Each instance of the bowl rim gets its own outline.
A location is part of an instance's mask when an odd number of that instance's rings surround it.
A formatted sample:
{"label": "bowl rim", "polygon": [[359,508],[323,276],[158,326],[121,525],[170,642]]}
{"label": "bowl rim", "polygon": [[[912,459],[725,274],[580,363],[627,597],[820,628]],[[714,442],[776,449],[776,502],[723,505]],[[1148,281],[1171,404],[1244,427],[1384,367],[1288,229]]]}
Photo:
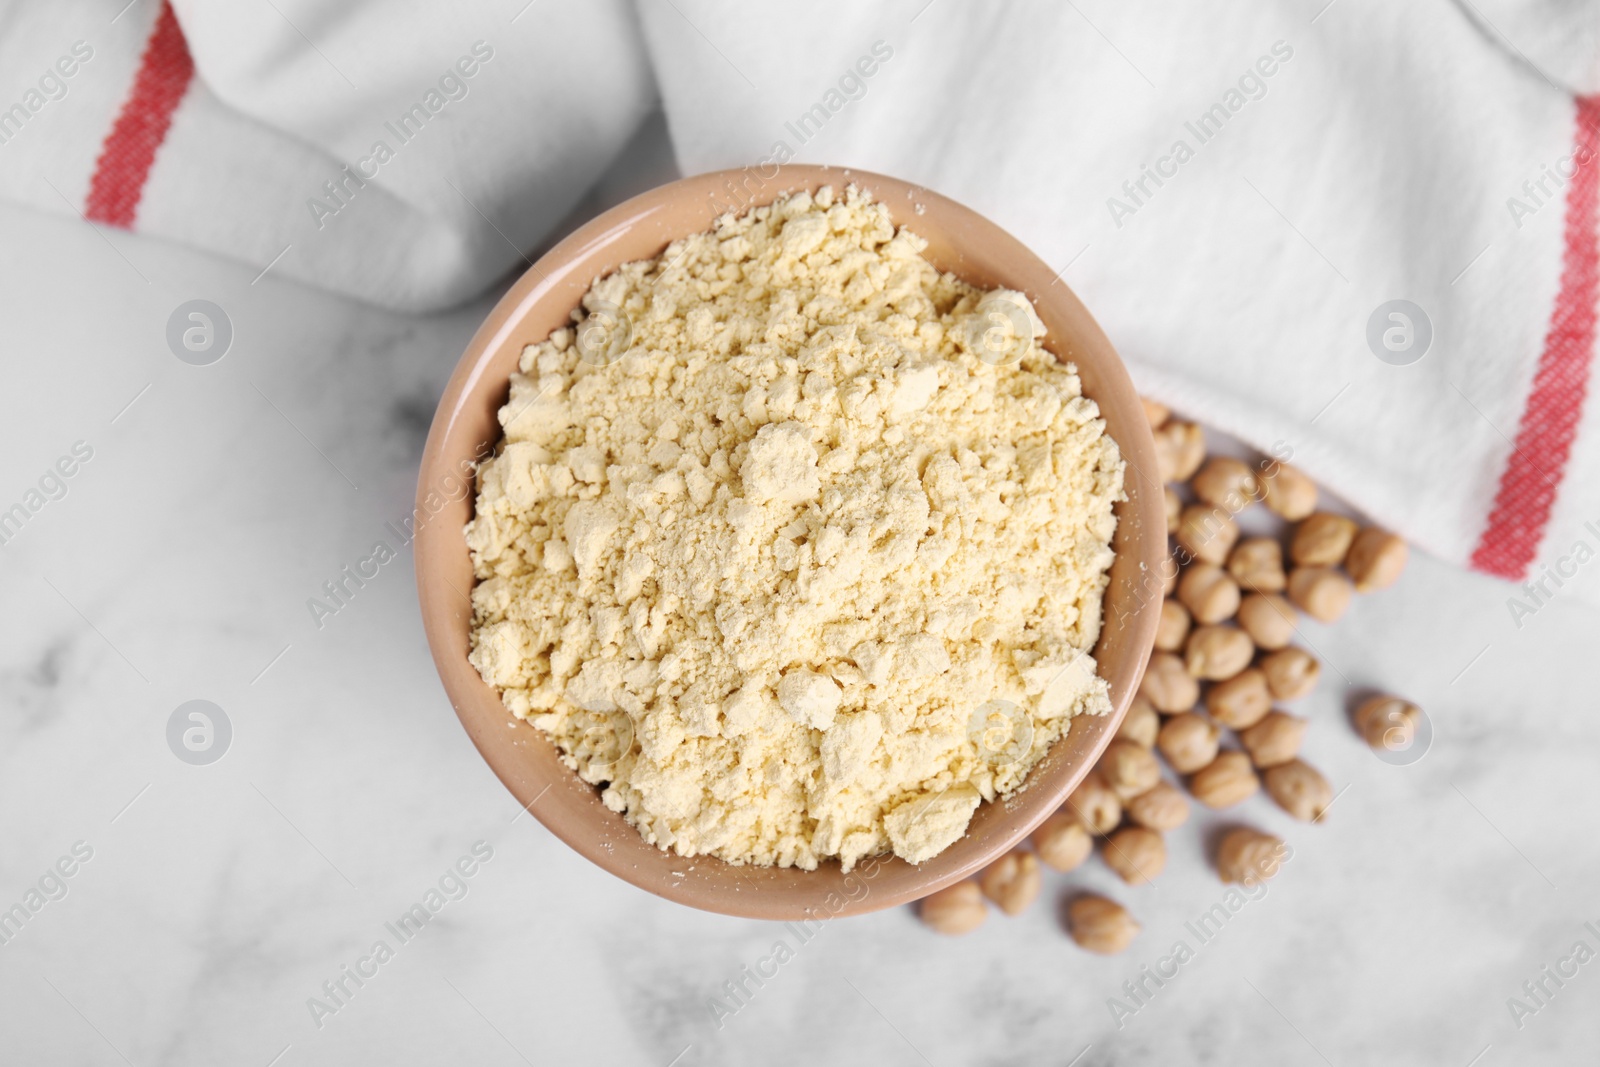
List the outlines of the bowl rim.
{"label": "bowl rim", "polygon": [[[1160,570],[1167,553],[1165,509],[1151,431],[1125,366],[1106,335],[1061,277],[1011,234],[966,206],[915,184],[853,168],[789,164],[708,172],[658,186],[605,211],[551,247],[516,280],[472,336],[443,390],[425,445],[417,480],[414,561],[423,626],[435,666],[459,720],[486,763],[522,806],[576,852],[636,887],[685,905],[723,914],[777,920],[812,919],[861,914],[909,902],[970,876],[1013,848],[1066,800],[1116,734],[1151,655],[1161,598]],[[462,524],[432,520],[472,512],[477,486],[466,465],[486,459],[502,440],[497,420],[490,441],[466,432],[470,423],[480,423],[486,395],[501,406],[510,377],[489,374],[531,315],[554,306],[567,315],[593,280],[628,262],[657,255],[672,239],[705,231],[724,210],[746,211],[802,189],[813,191],[823,186],[859,185],[887,207],[897,226],[906,226],[949,253],[936,266],[960,276],[977,241],[989,249],[984,269],[1003,263],[1004,286],[1028,294],[1044,318],[1071,322],[1072,330],[1046,333],[1046,345],[1059,359],[1076,362],[1087,395],[1098,404],[1127,465],[1123,500],[1117,504],[1116,554],[1102,603],[1102,630],[1094,649],[1099,673],[1110,682],[1112,710],[1108,716],[1078,716],[1017,790],[978,809],[1001,809],[1002,828],[986,833],[981,847],[967,847],[973,831],[921,866],[887,856],[861,860],[854,880],[831,859],[809,873],[793,868],[740,867],[710,856],[684,857],[648,844],[622,816],[599,804],[597,789],[554,760],[554,745],[535,727],[508,741],[505,725],[521,725],[466,660],[460,639],[466,595],[444,572],[468,556]],[[672,234],[651,253],[618,257],[596,274],[591,263],[642,227]],[[670,220],[704,200],[703,211],[722,208],[689,229]],[[1100,654],[1113,630],[1118,635],[1109,664]],[[514,750],[530,737],[549,752]],[[596,805],[627,833],[596,820]],[[797,892],[795,874],[815,885]],[[892,877],[867,886],[888,867]],[[1118,627],[1109,625],[1114,606],[1119,613]]]}

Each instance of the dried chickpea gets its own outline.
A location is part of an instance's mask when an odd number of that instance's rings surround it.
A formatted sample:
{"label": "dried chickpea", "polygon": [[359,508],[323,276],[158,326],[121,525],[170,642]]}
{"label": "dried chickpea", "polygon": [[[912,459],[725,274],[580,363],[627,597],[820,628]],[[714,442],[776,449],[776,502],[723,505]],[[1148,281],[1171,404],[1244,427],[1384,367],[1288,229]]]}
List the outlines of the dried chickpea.
{"label": "dried chickpea", "polygon": [[1115,829],[1122,817],[1121,802],[1117,795],[1105,782],[1097,770],[1091,770],[1067,800],[1067,810],[1082,822],[1086,829],[1095,834],[1105,834]]}
{"label": "dried chickpea", "polygon": [[1274,593],[1283,591],[1286,582],[1281,545],[1274,538],[1256,537],[1241,541],[1230,554],[1227,567],[1229,573],[1241,587],[1257,592]]}
{"label": "dried chickpea", "polygon": [[1015,850],[992,864],[981,873],[978,883],[983,894],[997,905],[1007,916],[1016,916],[1026,910],[1038,896],[1042,885],[1038,858],[1031,852]]}
{"label": "dried chickpea", "polygon": [[1232,617],[1237,611],[1240,604],[1240,592],[1237,584],[1221,567],[1210,563],[1195,563],[1184,570],[1177,586],[1177,597],[1195,621],[1203,624],[1220,622]]}
{"label": "dried chickpea", "polygon": [[1262,489],[1264,502],[1269,509],[1290,522],[1296,522],[1311,514],[1315,509],[1318,495],[1315,483],[1301,472],[1285,463],[1275,463],[1258,476]]}
{"label": "dried chickpea", "polygon": [[1157,746],[1172,768],[1180,774],[1189,774],[1210,764],[1217,756],[1220,738],[1220,728],[1208,718],[1196,712],[1188,712],[1171,718],[1164,724],[1158,736]]}
{"label": "dried chickpea", "polygon": [[1303,649],[1291,646],[1276,651],[1263,658],[1259,665],[1266,676],[1270,692],[1275,700],[1293,700],[1306,695],[1314,689],[1320,674],[1320,663]]}
{"label": "dried chickpea", "polygon": [[1107,748],[1097,766],[1103,781],[1117,796],[1120,801],[1139,795],[1155,785],[1160,779],[1160,769],[1155,757],[1149,749],[1129,740],[1115,739]]}
{"label": "dried chickpea", "polygon": [[1055,870],[1065,872],[1075,869],[1087,859],[1093,848],[1093,839],[1083,824],[1071,812],[1061,811],[1051,816],[1033,833],[1032,840],[1037,854],[1041,862]]}
{"label": "dried chickpea", "polygon": [[1295,530],[1290,545],[1290,558],[1297,566],[1337,566],[1344,560],[1357,530],[1357,524],[1347,517],[1325,512],[1318,512],[1307,517]]}
{"label": "dried chickpea", "polygon": [[1139,826],[1125,826],[1107,838],[1102,851],[1104,862],[1128,885],[1147,884],[1160,874],[1166,863],[1166,850],[1161,834]]}
{"label": "dried chickpea", "polygon": [[1258,723],[1269,713],[1271,698],[1265,674],[1258,668],[1251,667],[1215,684],[1206,695],[1205,705],[1212,718],[1223,725],[1236,730],[1248,729]]}
{"label": "dried chickpea", "polygon": [[1324,623],[1334,622],[1344,614],[1351,602],[1353,587],[1350,581],[1343,573],[1330,567],[1316,566],[1301,566],[1291,572],[1288,583],[1288,597],[1295,605],[1312,617]]}
{"label": "dried chickpea", "polygon": [[1408,548],[1404,540],[1395,535],[1375,527],[1367,527],[1357,533],[1344,560],[1345,569],[1353,580],[1355,592],[1365,593],[1387,588],[1397,581],[1407,562]]}
{"label": "dried chickpea", "polygon": [[1148,749],[1153,747],[1161,724],[1159,715],[1147,699],[1139,695],[1135,695],[1116,736],[1120,739],[1124,739]]}
{"label": "dried chickpea", "polygon": [[983,923],[988,913],[979,885],[971,881],[962,881],[931,894],[923,899],[919,906],[919,915],[923,922],[938,933],[955,936],[969,933]]}
{"label": "dried chickpea", "polygon": [[1306,821],[1317,821],[1332,801],[1333,792],[1326,778],[1318,771],[1299,758],[1265,769],[1263,776],[1268,793],[1281,808],[1293,817]]}
{"label": "dried chickpea", "polygon": [[1198,627],[1190,635],[1185,647],[1185,664],[1188,672],[1198,678],[1215,681],[1233,677],[1249,665],[1254,654],[1254,646],[1245,632],[1234,626],[1225,624],[1211,624]]}
{"label": "dried chickpea", "polygon": [[1253,468],[1243,461],[1230,457],[1217,456],[1208,459],[1191,480],[1191,487],[1199,499],[1235,514],[1260,497],[1260,486]]}
{"label": "dried chickpea", "polygon": [[1397,697],[1381,694],[1369,698],[1359,705],[1353,716],[1355,725],[1368,745],[1377,749],[1400,750],[1409,747],[1415,736],[1421,712],[1416,705]]}
{"label": "dried chickpea", "polygon": [[1171,535],[1177,532],[1183,505],[1181,499],[1171,486],[1165,486],[1164,495],[1167,533]]}
{"label": "dried chickpea", "polygon": [[1073,899],[1067,907],[1068,928],[1071,937],[1081,948],[1101,954],[1115,954],[1124,951],[1141,930],[1140,926],[1124,908],[1105,897],[1090,894]]}
{"label": "dried chickpea", "polygon": [[1221,840],[1216,857],[1218,873],[1225,884],[1242,884],[1248,887],[1269,879],[1277,873],[1288,854],[1288,847],[1280,838],[1246,827],[1238,827],[1229,831]]}
{"label": "dried chickpea", "polygon": [[1204,805],[1215,809],[1225,808],[1241,802],[1257,792],[1261,784],[1247,756],[1239,751],[1225,751],[1219,753],[1211,763],[1194,773],[1189,784],[1191,794]]}
{"label": "dried chickpea", "polygon": [[1163,781],[1148,791],[1130,800],[1126,806],[1126,815],[1131,822],[1148,829],[1163,832],[1175,830],[1187,821],[1190,809],[1188,800],[1180,789]]}
{"label": "dried chickpea", "polygon": [[1179,526],[1174,536],[1179,546],[1199,561],[1220,565],[1224,563],[1240,535],[1239,526],[1225,509],[1205,504],[1193,504],[1184,508],[1180,515]]}
{"label": "dried chickpea", "polygon": [[1199,698],[1199,685],[1197,680],[1189,674],[1183,660],[1176,653],[1156,652],[1151,657],[1139,690],[1159,712],[1169,714],[1185,711],[1195,706]]}
{"label": "dried chickpea", "polygon": [[1294,607],[1286,598],[1275,594],[1254,593],[1244,598],[1237,612],[1237,621],[1259,648],[1274,651],[1288,646],[1295,633],[1297,616]]}
{"label": "dried chickpea", "polygon": [[1167,555],[1163,565],[1162,578],[1163,582],[1162,589],[1162,596],[1167,597],[1172,596],[1178,585],[1179,575],[1182,565],[1177,556],[1175,551]]}
{"label": "dried chickpea", "polygon": [[1141,397],[1141,404],[1151,429],[1156,431],[1166,422],[1170,414],[1169,408],[1161,403]]}
{"label": "dried chickpea", "polygon": [[1287,762],[1297,756],[1308,725],[1307,720],[1275,709],[1254,725],[1241,732],[1240,740],[1257,768],[1267,768]]}
{"label": "dried chickpea", "polygon": [[1185,482],[1198,468],[1205,458],[1205,445],[1203,433],[1197,424],[1172,418],[1154,432],[1158,467],[1162,482]]}
{"label": "dried chickpea", "polygon": [[1190,627],[1190,613],[1180,602],[1170,599],[1165,599],[1162,604],[1156,633],[1155,648],[1164,651],[1176,651],[1182,648]]}

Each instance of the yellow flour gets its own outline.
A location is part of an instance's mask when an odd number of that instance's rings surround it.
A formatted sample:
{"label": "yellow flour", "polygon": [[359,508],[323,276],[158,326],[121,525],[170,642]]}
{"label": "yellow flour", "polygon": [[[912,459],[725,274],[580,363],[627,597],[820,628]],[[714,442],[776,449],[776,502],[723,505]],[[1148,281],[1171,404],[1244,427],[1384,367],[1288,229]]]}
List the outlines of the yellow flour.
{"label": "yellow flour", "polygon": [[759,208],[594,283],[571,327],[525,349],[500,416],[506,443],[481,469],[475,520],[466,529],[476,571],[472,662],[513,713],[548,733],[570,765],[651,842],[682,854],[808,868],[836,855],[845,865],[886,850],[919,864],[960,838],[979,802],[1013,791],[1074,715],[1108,713],[1108,695],[1092,659],[1124,465],[1075,372],[1037,345],[1044,328],[1020,294],[980,292],[922,260],[923,242],[854,188],[842,200],[828,188]]}

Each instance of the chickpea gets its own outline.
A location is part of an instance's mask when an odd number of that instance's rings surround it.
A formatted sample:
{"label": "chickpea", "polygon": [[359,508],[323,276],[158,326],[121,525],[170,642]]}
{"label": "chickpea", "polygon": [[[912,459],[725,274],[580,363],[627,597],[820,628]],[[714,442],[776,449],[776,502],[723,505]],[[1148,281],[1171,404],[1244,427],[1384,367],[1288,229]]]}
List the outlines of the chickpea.
{"label": "chickpea", "polygon": [[1232,677],[1214,684],[1206,696],[1206,707],[1212,718],[1223,725],[1236,730],[1243,730],[1254,726],[1266,716],[1270,709],[1271,698],[1265,673],[1258,668],[1251,667],[1243,670]]}
{"label": "chickpea", "polygon": [[1157,746],[1172,768],[1180,774],[1189,774],[1209,765],[1217,756],[1220,738],[1220,728],[1208,718],[1196,712],[1188,712],[1169,719],[1162,727],[1158,736]]}
{"label": "chickpea", "polygon": [[1353,580],[1355,592],[1365,593],[1387,588],[1397,581],[1407,562],[1408,548],[1405,541],[1395,535],[1374,527],[1366,527],[1356,534],[1344,561],[1345,568]]}
{"label": "chickpea", "polygon": [[1286,582],[1281,544],[1273,538],[1257,537],[1244,540],[1235,547],[1229,557],[1227,567],[1230,574],[1242,588],[1265,593],[1277,593],[1283,591]]}
{"label": "chickpea", "polygon": [[1185,663],[1188,672],[1198,678],[1209,680],[1219,680],[1233,677],[1249,665],[1254,653],[1254,647],[1247,634],[1233,625],[1212,624],[1196,628],[1191,634],[1186,644]]}
{"label": "chickpea", "polygon": [[1180,482],[1188,480],[1198,468],[1205,458],[1205,445],[1203,433],[1197,424],[1173,418],[1154,431],[1159,472],[1162,482]]}
{"label": "chickpea", "polygon": [[1160,429],[1167,420],[1170,414],[1169,408],[1161,403],[1141,397],[1141,403],[1150,427],[1152,431]]}
{"label": "chickpea", "polygon": [[1176,651],[1182,648],[1190,627],[1190,613],[1179,601],[1165,599],[1162,604],[1155,641],[1155,648],[1166,651]]}
{"label": "chickpea", "polygon": [[1178,545],[1198,560],[1219,565],[1223,564],[1240,535],[1239,526],[1225,509],[1205,504],[1194,504],[1184,508],[1180,515],[1179,527],[1174,536]]}
{"label": "chickpea", "polygon": [[1175,551],[1168,555],[1163,567],[1162,577],[1163,581],[1162,594],[1165,598],[1172,596],[1178,585],[1179,576],[1182,566]]}
{"label": "chickpea", "polygon": [[1301,566],[1337,566],[1343,561],[1351,545],[1358,525],[1347,517],[1325,512],[1318,512],[1307,517],[1295,530],[1290,546],[1290,557],[1295,564]]}
{"label": "chickpea", "polygon": [[1185,711],[1193,707],[1199,700],[1199,685],[1197,680],[1189,674],[1183,660],[1173,653],[1157,652],[1151,656],[1139,691],[1159,712],[1170,714]]}
{"label": "chickpea", "polygon": [[1307,720],[1281,711],[1274,710],[1240,734],[1240,740],[1257,768],[1269,768],[1289,761],[1297,756],[1308,725]]}
{"label": "chickpea", "polygon": [[1242,884],[1249,887],[1274,877],[1289,854],[1288,846],[1280,838],[1246,827],[1238,827],[1229,831],[1221,840],[1216,857],[1218,873],[1225,884]]}
{"label": "chickpea", "polygon": [[1259,648],[1274,651],[1288,646],[1295,633],[1297,616],[1294,608],[1288,600],[1276,594],[1255,593],[1243,599],[1238,611],[1238,622]]}
{"label": "chickpea", "polygon": [[1259,665],[1267,677],[1269,690],[1275,700],[1294,700],[1306,695],[1314,689],[1320,673],[1320,663],[1308,653],[1298,647],[1290,646],[1274,652],[1262,659]]}
{"label": "chickpea", "polygon": [[1136,694],[1122,723],[1116,736],[1120,739],[1124,739],[1148,749],[1153,747],[1160,728],[1160,717],[1152,704],[1144,697]]}
{"label": "chickpea", "polygon": [[1067,800],[1066,808],[1092,833],[1105,834],[1115,829],[1122,817],[1121,802],[1117,795],[1105,782],[1097,770],[1091,770]]}
{"label": "chickpea", "polygon": [[1107,748],[1097,766],[1102,779],[1121,801],[1145,792],[1160,780],[1159,765],[1150,750],[1131,741],[1116,738]]}
{"label": "chickpea", "polygon": [[1296,758],[1266,769],[1263,774],[1268,793],[1281,808],[1293,817],[1305,821],[1318,821],[1332,801],[1333,793],[1331,786],[1323,775],[1304,761]]}
{"label": "chickpea", "polygon": [[1260,497],[1261,489],[1254,470],[1250,465],[1235,458],[1218,456],[1208,459],[1191,480],[1191,487],[1199,499],[1231,513],[1237,513]]}
{"label": "chickpea", "polygon": [[1258,476],[1262,488],[1264,501],[1269,509],[1290,522],[1296,522],[1311,514],[1316,506],[1318,492],[1314,482],[1301,472],[1285,463],[1275,463]]}
{"label": "chickpea", "polygon": [[1359,705],[1353,716],[1356,727],[1368,744],[1374,749],[1403,750],[1413,742],[1422,711],[1416,705],[1397,697],[1381,694],[1369,698]]}
{"label": "chickpea", "polygon": [[1107,839],[1102,850],[1103,861],[1128,885],[1146,885],[1160,874],[1166,863],[1166,850],[1161,834],[1139,826],[1127,826],[1118,830]]}
{"label": "chickpea", "polygon": [[1209,764],[1195,773],[1190,780],[1190,792],[1203,804],[1214,809],[1229,807],[1241,802],[1257,792],[1261,784],[1247,756],[1239,751],[1223,751]]}
{"label": "chickpea", "polygon": [[1209,563],[1196,563],[1185,569],[1177,585],[1178,600],[1187,608],[1194,620],[1203,624],[1220,622],[1232,617],[1238,610],[1240,603],[1239,587],[1220,566]]}
{"label": "chickpea", "polygon": [[987,911],[979,885],[971,881],[962,881],[935,892],[924,898],[919,905],[919,914],[923,922],[938,933],[953,936],[965,935],[980,926],[986,918]]}
{"label": "chickpea", "polygon": [[1294,604],[1309,615],[1325,623],[1335,622],[1349,608],[1354,588],[1347,577],[1331,567],[1303,566],[1293,570],[1288,580],[1288,597]]}
{"label": "chickpea", "polygon": [[1075,869],[1085,861],[1093,849],[1093,839],[1083,824],[1071,812],[1061,811],[1051,816],[1034,832],[1032,840],[1040,861],[1055,870],[1065,872]]}
{"label": "chickpea", "polygon": [[1166,521],[1167,533],[1171,535],[1176,534],[1179,527],[1181,513],[1183,506],[1181,499],[1171,486],[1165,486],[1164,491],[1164,497],[1166,512]]}
{"label": "chickpea", "polygon": [[1129,820],[1140,826],[1160,832],[1175,830],[1187,821],[1190,809],[1188,800],[1181,790],[1166,782],[1160,782],[1153,788],[1129,801],[1126,806],[1125,812]]}
{"label": "chickpea", "polygon": [[983,894],[996,904],[1008,916],[1019,915],[1028,908],[1039,895],[1042,883],[1038,858],[1031,852],[1019,850],[1009,853],[985,869],[979,877],[978,883]]}
{"label": "chickpea", "polygon": [[1071,901],[1067,910],[1068,929],[1071,937],[1080,947],[1093,952],[1110,955],[1124,951],[1141,930],[1140,926],[1124,908],[1107,898],[1098,895],[1086,894]]}

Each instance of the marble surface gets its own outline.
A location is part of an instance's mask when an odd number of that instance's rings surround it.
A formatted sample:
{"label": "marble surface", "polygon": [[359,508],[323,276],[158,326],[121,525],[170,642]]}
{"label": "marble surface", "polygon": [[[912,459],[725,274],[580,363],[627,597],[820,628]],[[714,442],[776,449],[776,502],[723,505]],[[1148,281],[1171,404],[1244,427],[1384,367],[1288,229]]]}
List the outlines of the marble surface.
{"label": "marble surface", "polygon": [[[699,913],[653,898],[591,867],[518,810],[458,727],[428,659],[406,550],[319,629],[305,603],[409,511],[415,466],[438,392],[490,300],[426,319],[356,305],[174,247],[0,206],[5,371],[0,396],[0,510],[20,501],[78,441],[93,453],[0,552],[0,907],[51,896],[0,949],[0,1058],[9,1063],[96,1064],[620,1064],[1295,1064],[1476,1065],[1592,1062],[1600,1031],[1600,961],[1579,968],[1538,1012],[1514,1021],[1506,1001],[1600,929],[1600,725],[1591,691],[1600,615],[1559,598],[1515,628],[1500,585],[1418,558],[1397,589],[1359,601],[1342,625],[1305,631],[1332,669],[1300,710],[1314,720],[1306,751],[1342,791],[1324,826],[1296,825],[1262,797],[1172,834],[1169,870],[1154,886],[1126,890],[1099,864],[1049,878],[1040,905],[956,942],[930,935],[907,907],[828,924],[803,945],[782,926]],[[1284,834],[1296,851],[1282,875],[1202,944],[1188,926],[1225,897],[1203,857],[1216,828],[1240,820]],[[1429,709],[1436,735],[1424,760],[1402,767],[1376,760],[1343,721],[1349,693],[1379,685],[1411,695]],[[1127,903],[1145,927],[1129,953],[1107,960],[1078,951],[1061,930],[1057,902],[1072,887],[1102,889]],[[230,352],[209,367],[180,363],[164,340],[172,309],[199,296],[223,306],[235,329]],[[196,698],[223,708],[233,732],[225,757],[202,767],[176,759],[166,737],[175,708]],[[1107,1002],[1184,940],[1193,955],[1136,1010],[1117,1020]],[[731,1014],[709,1004],[783,939],[795,954]],[[387,928],[441,882],[454,899],[403,943]],[[357,964],[370,973],[335,1012],[313,1013],[307,1002]],[[445,876],[476,848],[493,856],[460,881]],[[381,939],[393,958],[361,965]]]}

